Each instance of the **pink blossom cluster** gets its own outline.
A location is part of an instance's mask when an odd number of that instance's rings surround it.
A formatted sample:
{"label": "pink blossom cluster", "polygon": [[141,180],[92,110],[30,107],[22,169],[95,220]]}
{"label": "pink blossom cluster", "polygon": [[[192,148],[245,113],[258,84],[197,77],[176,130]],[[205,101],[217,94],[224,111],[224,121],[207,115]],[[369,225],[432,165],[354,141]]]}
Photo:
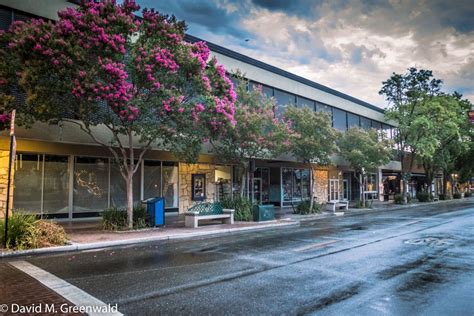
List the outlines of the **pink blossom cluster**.
{"label": "pink blossom cluster", "polygon": [[191,47],[191,57],[196,58],[198,61],[203,72],[206,68],[208,59],[210,54],[210,51],[206,43],[202,41],[201,41],[194,43]]}
{"label": "pink blossom cluster", "polygon": [[86,49],[94,47],[109,47],[115,52],[126,53],[125,43],[126,41],[122,35],[116,34],[116,30],[110,27],[111,22],[118,20],[132,32],[136,31],[137,27],[132,11],[133,5],[129,1],[121,6],[114,5],[115,14],[108,13],[108,17],[101,17],[101,13],[107,5],[114,2],[107,1],[103,2],[90,1],[86,3],[86,12],[69,8],[59,12],[58,13],[60,20],[56,25],[58,32],[65,35],[71,34],[78,35],[79,40],[77,44]]}
{"label": "pink blossom cluster", "polygon": [[146,33],[152,33],[159,34],[164,39],[168,40],[169,44],[173,45],[177,45],[183,41],[183,36],[182,31],[177,29],[174,23],[169,23],[166,18],[153,9],[144,9],[142,13],[143,18],[143,22],[146,28]]}
{"label": "pink blossom cluster", "polygon": [[232,125],[237,124],[234,117],[235,111],[234,105],[237,99],[237,95],[234,89],[233,82],[228,78],[225,70],[223,66],[218,64],[215,58],[211,61],[215,68],[217,77],[214,83],[214,87],[216,91],[223,89],[224,92],[222,97],[215,97],[214,99],[216,112],[222,114],[229,120]]}
{"label": "pink blossom cluster", "polygon": [[158,49],[153,52],[153,55],[156,62],[159,65],[163,68],[168,70],[171,72],[175,72],[179,69],[179,65],[175,62],[173,54],[168,50],[163,48],[164,49]]}
{"label": "pink blossom cluster", "polygon": [[160,81],[156,77],[157,72],[165,70],[167,75],[171,73],[176,73],[180,67],[175,60],[173,55],[168,49],[162,48],[156,48],[148,52],[142,47],[138,48],[139,53],[135,60],[135,66],[138,71],[143,71],[147,81],[151,83],[152,87],[155,89],[160,89],[161,85]]}
{"label": "pink blossom cluster", "polygon": [[237,124],[234,118],[234,105],[235,99],[234,101],[230,101],[226,96],[221,99],[217,97],[214,97],[215,107],[215,111],[218,113],[222,114],[230,121],[232,125],[233,125]]}
{"label": "pink blossom cluster", "polygon": [[198,122],[199,120],[199,114],[200,116],[201,112],[204,112],[206,108],[205,107],[203,103],[200,102],[195,104],[194,108],[191,109],[191,115],[194,122]]}
{"label": "pink blossom cluster", "polygon": [[173,96],[167,99],[164,99],[162,102],[163,107],[166,112],[172,112],[174,107],[178,107],[178,110],[176,110],[180,113],[183,113],[185,110],[183,104],[183,102],[185,98],[183,95],[181,95],[177,97]]}
{"label": "pink blossom cluster", "polygon": [[10,114],[0,114],[0,123],[8,123],[10,120]]}
{"label": "pink blossom cluster", "polygon": [[102,78],[93,83],[87,82],[87,72],[83,70],[78,71],[78,76],[73,81],[72,94],[79,98],[87,97],[89,101],[100,100],[105,100],[112,110],[116,113],[123,119],[130,121],[134,121],[139,115],[139,109],[129,103],[133,97],[134,85],[127,81],[128,77],[124,63],[113,62],[107,59],[103,60],[99,58],[98,63],[103,74]]}

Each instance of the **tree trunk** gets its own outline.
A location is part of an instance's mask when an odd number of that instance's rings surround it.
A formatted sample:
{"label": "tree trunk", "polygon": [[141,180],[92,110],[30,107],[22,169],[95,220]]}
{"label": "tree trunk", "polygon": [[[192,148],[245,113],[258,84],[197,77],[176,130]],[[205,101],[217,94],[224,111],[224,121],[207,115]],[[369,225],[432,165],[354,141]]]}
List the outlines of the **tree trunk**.
{"label": "tree trunk", "polygon": [[128,171],[128,176],[126,181],[127,193],[127,225],[129,229],[133,229],[133,172]]}
{"label": "tree trunk", "polygon": [[241,198],[244,198],[245,196],[245,185],[247,177],[248,171],[247,167],[245,166],[244,165],[242,174],[241,183],[240,194]]}
{"label": "tree trunk", "polygon": [[424,162],[423,165],[423,167],[425,171],[426,176],[425,177],[425,181],[424,181],[427,187],[425,188],[426,193],[430,194],[434,193],[432,191],[432,185],[434,178],[434,170],[433,165],[429,162]]}
{"label": "tree trunk", "polygon": [[404,204],[408,204],[408,184],[410,176],[410,173],[406,172],[403,172],[402,175],[403,184],[402,188],[403,202]]}
{"label": "tree trunk", "polygon": [[129,129],[128,133],[129,139],[129,160],[128,167],[125,168],[127,173],[126,175],[127,177],[126,181],[127,189],[127,225],[129,229],[133,229],[133,177],[135,165],[134,157],[133,140],[133,135],[131,130]]}

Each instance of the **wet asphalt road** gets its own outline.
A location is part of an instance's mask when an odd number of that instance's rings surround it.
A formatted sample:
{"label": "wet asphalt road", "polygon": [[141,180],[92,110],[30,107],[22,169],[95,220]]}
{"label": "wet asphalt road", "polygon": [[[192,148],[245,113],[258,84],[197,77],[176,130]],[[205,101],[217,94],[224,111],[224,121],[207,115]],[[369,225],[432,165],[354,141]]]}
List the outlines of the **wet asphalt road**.
{"label": "wet asphalt road", "polygon": [[141,246],[27,258],[28,261],[62,278],[107,303],[118,303],[120,312],[129,315],[168,314],[235,314],[246,315],[269,314],[368,315],[474,315],[474,201],[432,205],[395,211],[326,218],[306,223],[302,226],[184,241],[152,243]]}

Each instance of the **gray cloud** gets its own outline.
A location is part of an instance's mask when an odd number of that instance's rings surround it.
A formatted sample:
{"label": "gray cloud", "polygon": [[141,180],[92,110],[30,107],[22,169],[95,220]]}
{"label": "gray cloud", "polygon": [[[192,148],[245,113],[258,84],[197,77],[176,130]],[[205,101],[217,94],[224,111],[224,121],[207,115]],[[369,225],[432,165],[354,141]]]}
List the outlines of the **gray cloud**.
{"label": "gray cloud", "polygon": [[378,93],[382,81],[389,77],[392,72],[405,72],[409,66],[432,69],[438,78],[444,79],[446,90],[451,91],[458,90],[474,102],[474,10],[473,0],[422,0],[418,1],[406,0],[247,0],[207,0],[199,1],[187,0],[163,1],[141,0],[140,5],[154,7],[165,13],[175,14],[178,18],[186,20],[189,26],[189,33],[285,69],[383,107],[386,103]]}

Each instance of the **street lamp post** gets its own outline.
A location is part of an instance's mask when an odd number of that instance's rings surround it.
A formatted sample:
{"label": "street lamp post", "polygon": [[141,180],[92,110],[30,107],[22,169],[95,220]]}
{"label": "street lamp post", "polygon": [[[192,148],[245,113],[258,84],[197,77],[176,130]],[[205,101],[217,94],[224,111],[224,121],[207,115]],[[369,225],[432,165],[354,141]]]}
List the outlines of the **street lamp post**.
{"label": "street lamp post", "polygon": [[7,188],[7,192],[5,212],[5,224],[4,237],[3,244],[4,248],[7,248],[8,228],[8,221],[10,202],[10,197],[11,177],[12,167],[13,161],[15,154],[14,152],[16,148],[14,131],[14,127],[15,115],[16,111],[14,109],[11,114],[10,133],[10,141],[9,162],[8,171]]}

